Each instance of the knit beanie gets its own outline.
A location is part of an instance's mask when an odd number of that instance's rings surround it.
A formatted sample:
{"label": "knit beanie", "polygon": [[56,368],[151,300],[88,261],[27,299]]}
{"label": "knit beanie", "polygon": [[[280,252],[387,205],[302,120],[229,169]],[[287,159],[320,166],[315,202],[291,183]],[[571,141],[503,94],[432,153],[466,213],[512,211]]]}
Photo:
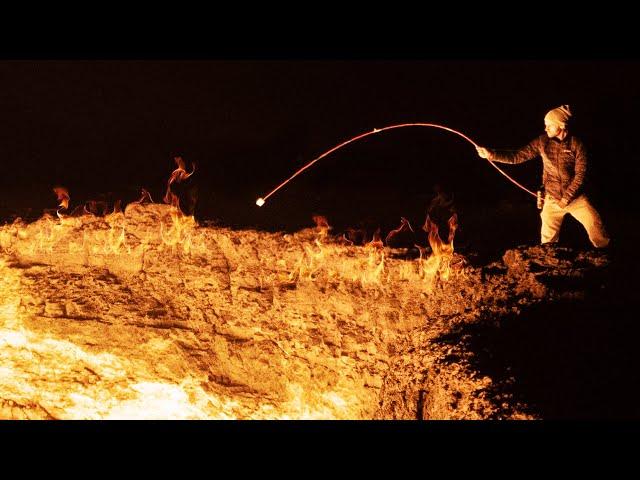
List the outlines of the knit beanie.
{"label": "knit beanie", "polygon": [[559,107],[551,110],[546,114],[545,118],[545,122],[557,125],[561,128],[565,129],[569,120],[572,115],[570,110],[569,105],[563,105]]}

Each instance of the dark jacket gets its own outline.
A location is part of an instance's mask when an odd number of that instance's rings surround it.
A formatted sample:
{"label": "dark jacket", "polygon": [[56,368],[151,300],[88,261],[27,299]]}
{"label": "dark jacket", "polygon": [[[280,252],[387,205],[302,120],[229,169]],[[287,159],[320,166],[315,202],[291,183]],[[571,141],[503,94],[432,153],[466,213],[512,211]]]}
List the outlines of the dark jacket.
{"label": "dark jacket", "polygon": [[564,199],[569,203],[582,193],[587,167],[587,154],[583,143],[576,137],[569,135],[562,141],[543,134],[530,142],[528,145],[513,153],[502,153],[492,150],[494,156],[493,161],[516,164],[531,160],[539,156],[543,159],[543,183],[546,193],[558,201]]}

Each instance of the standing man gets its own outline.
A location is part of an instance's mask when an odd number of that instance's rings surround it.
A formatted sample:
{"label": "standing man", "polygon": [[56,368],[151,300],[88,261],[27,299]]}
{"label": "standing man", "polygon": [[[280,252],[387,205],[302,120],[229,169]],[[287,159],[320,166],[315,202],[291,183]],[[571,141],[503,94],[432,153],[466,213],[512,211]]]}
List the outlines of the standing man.
{"label": "standing man", "polygon": [[586,230],[590,241],[597,248],[607,247],[610,240],[599,215],[583,191],[583,187],[587,168],[587,154],[583,143],[577,138],[569,133],[568,124],[572,115],[568,105],[563,105],[548,112],[544,119],[546,133],[532,140],[528,145],[513,153],[501,153],[482,147],[477,147],[478,155],[482,158],[503,163],[517,164],[528,161],[540,156],[543,162],[544,205],[542,209],[541,243],[552,243],[558,241],[561,226],[565,215],[569,213],[581,223]]}

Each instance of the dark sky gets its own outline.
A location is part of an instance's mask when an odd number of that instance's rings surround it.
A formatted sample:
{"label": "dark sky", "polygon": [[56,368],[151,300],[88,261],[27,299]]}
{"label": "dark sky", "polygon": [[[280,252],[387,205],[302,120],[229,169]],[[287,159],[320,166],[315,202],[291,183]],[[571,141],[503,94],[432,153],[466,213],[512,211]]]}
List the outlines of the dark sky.
{"label": "dark sky", "polygon": [[[307,162],[342,141],[374,128],[409,122],[438,123],[460,131],[481,144],[496,148],[519,148],[543,131],[543,116],[549,109],[568,102],[574,113],[573,132],[584,140],[591,152],[593,193],[612,208],[627,206],[637,180],[636,116],[640,108],[640,62],[617,60],[435,60],[407,60],[237,60],[8,60],[0,61],[0,146],[5,172],[0,181],[4,212],[29,204],[36,210],[56,205],[50,188],[56,183],[69,187],[73,203],[106,194],[135,196],[145,186],[159,201],[176,154],[196,163],[201,218],[215,218],[227,224],[252,225],[295,222],[319,212],[353,222],[379,211],[390,218],[425,208],[435,184],[441,184],[463,202],[489,204],[505,200],[528,202],[529,198],[479,158],[471,145],[453,134],[432,128],[404,129],[370,137],[324,159],[275,195],[261,210],[252,203]],[[525,165],[505,168],[530,189],[536,189],[540,174],[539,160]]]}

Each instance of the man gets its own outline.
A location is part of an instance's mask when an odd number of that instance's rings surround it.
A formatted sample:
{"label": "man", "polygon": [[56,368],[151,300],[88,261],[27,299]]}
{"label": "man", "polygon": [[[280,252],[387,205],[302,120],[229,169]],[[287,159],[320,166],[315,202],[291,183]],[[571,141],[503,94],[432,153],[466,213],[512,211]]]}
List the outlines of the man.
{"label": "man", "polygon": [[477,147],[477,152],[481,158],[504,163],[518,164],[541,156],[543,161],[543,183],[545,191],[544,204],[541,214],[542,223],[541,230],[541,244],[557,242],[564,216],[569,213],[583,225],[592,244],[597,248],[607,247],[610,240],[599,215],[583,191],[584,180],[587,169],[587,155],[583,143],[577,138],[569,133],[568,124],[572,115],[568,105],[563,105],[548,112],[544,119],[546,135],[541,135],[519,150],[513,153],[501,153],[482,147]]}

